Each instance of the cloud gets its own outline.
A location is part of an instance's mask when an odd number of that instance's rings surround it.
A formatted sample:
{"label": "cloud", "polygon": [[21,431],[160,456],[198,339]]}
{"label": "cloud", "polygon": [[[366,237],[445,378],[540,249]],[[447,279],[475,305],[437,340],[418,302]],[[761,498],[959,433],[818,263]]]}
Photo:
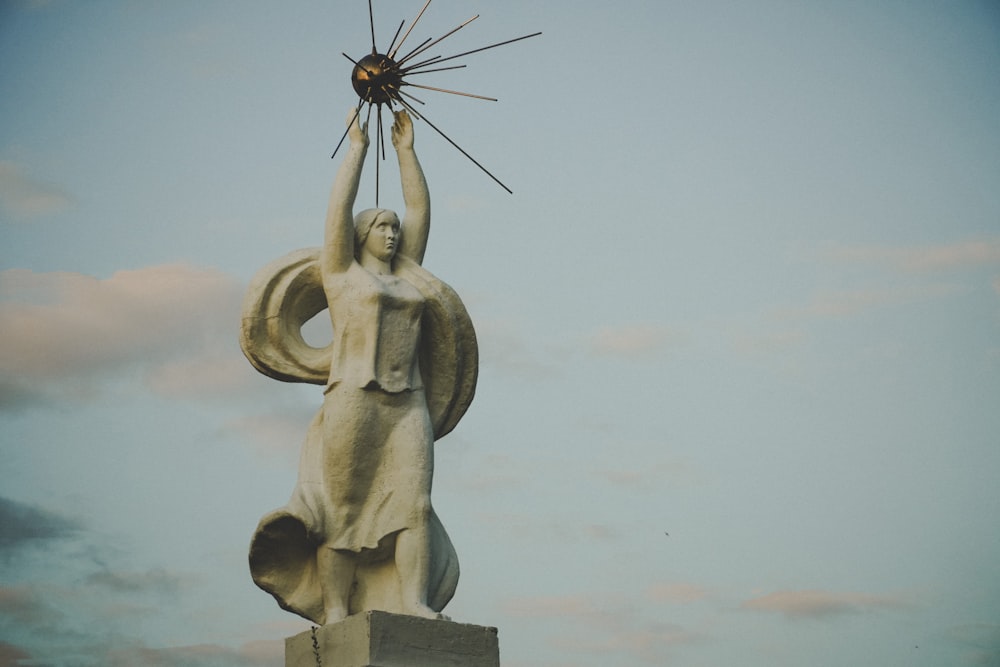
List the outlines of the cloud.
{"label": "cloud", "polygon": [[[72,664],[98,664],[110,667],[133,667],[138,664],[147,667],[270,667],[284,662],[284,640],[251,641],[236,647],[208,644],[163,648],[149,647],[134,639],[101,632],[87,635],[66,631],[52,624],[29,629],[22,642],[37,643],[37,646],[16,645],[0,641],[0,665],[37,664],[64,664],[68,656],[73,656]],[[5,615],[12,610],[21,621],[29,617],[22,608],[37,606],[30,601],[11,604],[7,589],[0,589],[0,611]],[[25,629],[20,627],[19,634],[23,634]],[[52,619],[33,618],[38,621]],[[5,616],[4,621],[13,620]],[[0,620],[0,626],[7,625]]]}
{"label": "cloud", "polygon": [[298,406],[285,412],[272,412],[241,417],[230,421],[224,427],[226,431],[237,434],[240,440],[253,443],[258,453],[264,455],[282,455],[297,454],[303,442],[309,425],[314,415],[313,406]]}
{"label": "cloud", "polygon": [[36,545],[49,540],[66,538],[72,536],[79,530],[79,526],[73,521],[35,506],[23,504],[8,498],[0,497],[0,556],[8,555],[13,551],[27,545]]}
{"label": "cloud", "polygon": [[162,620],[164,609],[178,609],[180,589],[197,580],[160,569],[144,571],[94,571],[83,577],[67,576],[57,560],[46,564],[44,571],[33,580],[17,586],[0,587],[0,637],[17,638],[17,644],[12,650],[25,654],[36,664],[64,664],[71,655],[76,661],[72,664],[186,666],[191,665],[247,667],[280,664],[281,642],[255,642],[236,648],[217,646],[191,646],[165,649],[148,647],[146,630],[150,622]]}
{"label": "cloud", "polygon": [[7,622],[22,624],[39,625],[50,622],[54,619],[52,613],[36,594],[25,586],[11,587],[0,586],[0,618]]}
{"label": "cloud", "polygon": [[31,655],[14,645],[0,640],[0,665],[11,666],[15,666],[21,664],[29,664],[25,662],[20,662],[31,658]]}
{"label": "cloud", "polygon": [[686,583],[664,583],[662,584],[656,584],[650,587],[647,592],[647,596],[652,600],[659,602],[664,602],[678,604],[687,604],[709,598],[709,594],[707,590],[697,585]]}
{"label": "cloud", "polygon": [[539,596],[518,598],[506,601],[503,606],[505,613],[522,618],[526,617],[531,618],[556,617],[561,618],[570,616],[591,615],[599,613],[599,609],[586,596]]}
{"label": "cloud", "polygon": [[544,361],[540,361],[533,352],[527,338],[515,324],[509,321],[483,318],[475,323],[481,365],[487,365],[533,379],[542,379],[551,376],[555,367],[550,353]]}
{"label": "cloud", "polygon": [[444,208],[450,213],[457,215],[469,216],[480,213],[486,209],[487,205],[486,201],[481,197],[461,196],[452,194],[444,197]]}
{"label": "cloud", "polygon": [[[10,4],[11,4],[16,8],[22,8],[30,11],[43,9],[53,4],[53,0],[11,0]],[[1,662],[0,662],[0,664],[6,664]]]}
{"label": "cloud", "polygon": [[833,246],[823,253],[827,259],[840,262],[873,264],[904,271],[932,271],[991,264],[1000,264],[1000,239],[985,239],[932,246],[912,247],[861,246]]}
{"label": "cloud", "polygon": [[[591,470],[592,474],[604,480],[613,486],[632,491],[651,488],[658,489],[667,482],[675,486],[683,484],[697,484],[704,480],[702,473],[686,459],[680,458],[659,461],[643,460],[643,454],[635,454],[633,458],[624,455],[625,449],[622,443],[618,443],[615,458],[600,462]],[[635,461],[634,465],[628,462]]]}
{"label": "cloud", "polygon": [[233,343],[243,291],[234,279],[216,270],[177,264],[117,272],[105,280],[69,272],[38,273],[20,268],[0,272],[0,329],[5,333],[0,352],[0,395],[16,403],[30,400],[33,393],[56,391],[63,396],[108,374],[131,367],[151,368],[170,359],[203,356]]}
{"label": "cloud", "polygon": [[584,535],[592,540],[611,543],[619,537],[619,532],[615,527],[604,524],[589,524],[583,527]]}
{"label": "cloud", "polygon": [[8,161],[0,161],[0,208],[16,218],[30,218],[59,213],[71,207],[74,203],[74,198],[57,187],[31,178],[23,173],[23,169],[15,163]]}
{"label": "cloud", "polygon": [[733,345],[738,353],[748,356],[753,356],[786,352],[799,347],[807,340],[808,336],[803,330],[796,328],[760,333],[751,333],[743,332],[732,335]]}
{"label": "cloud", "polygon": [[114,572],[106,570],[92,573],[85,578],[86,584],[109,591],[117,593],[142,593],[151,592],[159,594],[175,593],[180,590],[184,582],[184,578],[161,569],[156,569],[142,572]]}
{"label": "cloud", "polygon": [[189,646],[165,648],[131,647],[108,647],[105,658],[101,663],[113,667],[132,667],[137,664],[147,667],[271,667],[284,662],[284,644],[283,640],[249,642],[237,648],[231,648],[214,644],[205,644]]}
{"label": "cloud", "polygon": [[963,649],[962,657],[965,664],[978,665],[990,665],[994,666],[1000,664],[1000,624],[990,623],[975,623],[951,627],[945,632],[945,636],[948,640],[957,644]]}
{"label": "cloud", "polygon": [[840,318],[856,315],[863,311],[875,308],[923,301],[943,297],[957,292],[959,288],[952,285],[940,284],[908,288],[875,288],[855,290],[828,291],[816,294],[806,307],[785,309],[776,314],[784,318],[816,317],[821,318]]}
{"label": "cloud", "polygon": [[1000,295],[1000,276],[993,278],[992,284],[991,282],[992,287],[997,294]]}
{"label": "cloud", "polygon": [[836,615],[863,612],[884,609],[896,609],[909,606],[897,596],[874,595],[862,593],[841,593],[813,590],[803,591],[779,591],[745,601],[740,605],[740,609],[784,614],[787,618],[822,618]]}
{"label": "cloud", "polygon": [[643,357],[663,349],[670,343],[682,341],[684,336],[666,327],[649,324],[639,324],[614,328],[604,328],[598,331],[590,337],[590,347],[595,353],[607,355],[631,357]]}
{"label": "cloud", "polygon": [[[556,637],[551,643],[560,650],[594,654],[604,654],[609,655],[607,662],[611,664],[627,664],[635,660],[624,657],[629,655],[651,664],[669,664],[673,661],[667,657],[671,649],[677,646],[698,641],[701,637],[676,624],[660,622],[647,622],[637,626],[616,628],[608,632],[589,632],[579,635],[564,638]],[[620,659],[611,658],[609,654],[622,654]]]}
{"label": "cloud", "polygon": [[637,659],[654,664],[668,664],[667,653],[676,646],[699,640],[700,636],[678,625],[644,617],[633,603],[624,596],[613,594],[591,598],[586,596],[544,596],[523,598],[507,601],[504,605],[504,610],[515,616],[537,619],[551,619],[562,623],[562,627],[549,637],[548,643],[561,651],[591,654],[605,654],[607,664],[631,664]]}
{"label": "cloud", "polygon": [[594,474],[604,479],[612,485],[630,489],[650,484],[661,485],[666,478],[672,481],[681,481],[689,472],[684,464],[679,463],[675,464],[655,464],[645,467],[639,467],[627,469],[623,468],[612,469],[606,468],[595,469]]}
{"label": "cloud", "polygon": [[198,398],[207,399],[217,397],[231,398],[238,393],[242,395],[268,393],[261,387],[267,387],[262,383],[256,382],[258,374],[242,355],[231,354],[227,356],[216,350],[215,352],[197,357],[172,360],[151,369],[146,377],[146,384],[156,394],[170,398]]}

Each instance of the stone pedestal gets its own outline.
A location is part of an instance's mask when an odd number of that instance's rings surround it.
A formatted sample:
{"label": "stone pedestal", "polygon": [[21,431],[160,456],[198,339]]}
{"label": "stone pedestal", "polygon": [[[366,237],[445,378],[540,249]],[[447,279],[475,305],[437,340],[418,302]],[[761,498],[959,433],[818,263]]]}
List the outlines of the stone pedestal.
{"label": "stone pedestal", "polygon": [[344,620],[286,638],[285,667],[404,667],[500,667],[497,628],[427,619],[378,611],[370,611],[353,615]]}

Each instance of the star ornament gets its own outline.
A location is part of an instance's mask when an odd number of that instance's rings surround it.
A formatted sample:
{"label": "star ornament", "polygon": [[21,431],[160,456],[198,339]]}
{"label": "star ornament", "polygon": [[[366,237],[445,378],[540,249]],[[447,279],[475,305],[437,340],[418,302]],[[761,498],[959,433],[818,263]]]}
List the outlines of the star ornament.
{"label": "star ornament", "polygon": [[[416,109],[413,104],[426,104],[405,89],[413,88],[492,101],[496,98],[419,84],[412,79],[428,73],[465,68],[464,64],[441,65],[476,53],[533,37],[542,34],[537,32],[445,57],[439,55],[426,57],[427,51],[477,19],[477,14],[438,38],[428,38],[408,52],[401,54],[402,46],[432,1],[427,0],[407,29],[400,37],[406,22],[402,21],[388,47],[380,52],[376,45],[372,0],[368,0],[371,34],[371,53],[357,60],[343,53],[354,65],[351,76],[352,87],[359,98],[354,117],[349,125],[364,111],[369,121],[374,107],[377,118],[377,134],[376,145],[381,155],[381,161],[385,159],[384,132],[382,128],[383,106],[394,112],[398,107],[407,110],[413,118],[425,122],[457,150],[509,193],[513,192],[467,152],[428,119],[425,113]],[[379,185],[379,160],[376,160],[376,206],[378,205]],[[330,158],[335,157],[347,134],[346,130]]]}

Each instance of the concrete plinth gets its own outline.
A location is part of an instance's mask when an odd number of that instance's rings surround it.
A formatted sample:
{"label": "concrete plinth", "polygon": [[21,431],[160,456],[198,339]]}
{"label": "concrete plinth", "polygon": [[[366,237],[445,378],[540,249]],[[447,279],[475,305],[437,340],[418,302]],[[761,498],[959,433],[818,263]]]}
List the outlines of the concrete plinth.
{"label": "concrete plinth", "polygon": [[286,638],[285,667],[413,667],[499,667],[498,637],[496,628],[373,611],[352,615],[345,620]]}

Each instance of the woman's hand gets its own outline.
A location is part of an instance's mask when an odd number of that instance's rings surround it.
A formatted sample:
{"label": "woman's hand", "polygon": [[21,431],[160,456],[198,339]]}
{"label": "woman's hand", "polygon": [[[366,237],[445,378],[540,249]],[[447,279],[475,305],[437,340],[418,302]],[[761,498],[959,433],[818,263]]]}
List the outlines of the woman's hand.
{"label": "woman's hand", "polygon": [[360,114],[357,108],[351,108],[347,116],[348,134],[351,144],[357,146],[362,146],[367,147],[369,143],[369,139],[367,129],[367,121],[362,125],[359,121]]}
{"label": "woman's hand", "polygon": [[414,134],[412,120],[404,109],[394,113],[394,122],[391,129],[391,134],[393,146],[398,150],[405,149],[412,149],[414,144]]}

